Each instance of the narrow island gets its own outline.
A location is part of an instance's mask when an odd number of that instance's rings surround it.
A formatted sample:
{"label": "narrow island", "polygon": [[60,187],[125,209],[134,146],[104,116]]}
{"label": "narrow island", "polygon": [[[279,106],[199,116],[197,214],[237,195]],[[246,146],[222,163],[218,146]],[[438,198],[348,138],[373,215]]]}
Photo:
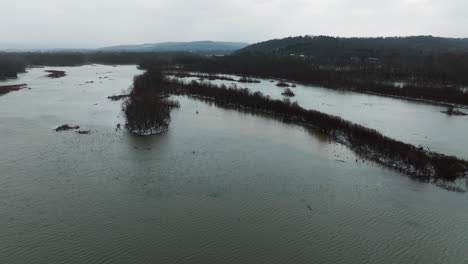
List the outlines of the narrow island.
{"label": "narrow island", "polygon": [[27,88],[27,85],[25,84],[17,84],[19,85],[14,85],[0,86],[0,96],[14,91],[18,91]]}
{"label": "narrow island", "polygon": [[305,109],[287,99],[281,100],[273,100],[259,92],[252,92],[247,89],[240,89],[223,85],[218,86],[210,83],[202,83],[195,81],[188,83],[176,78],[165,78],[159,69],[149,69],[146,73],[135,78],[134,85],[129,97],[125,99],[123,107],[127,120],[126,129],[139,135],[149,135],[159,133],[167,130],[170,120],[170,110],[179,106],[177,102],[167,99],[170,94],[179,95],[185,95],[205,101],[213,102],[219,106],[259,112],[273,116],[317,130],[327,135],[332,139],[347,146],[361,156],[387,167],[419,180],[438,184],[442,182],[446,189],[457,191],[464,191],[448,183],[468,176],[468,161],[422,149],[385,136],[375,130],[344,120],[339,117],[326,114],[318,111]]}

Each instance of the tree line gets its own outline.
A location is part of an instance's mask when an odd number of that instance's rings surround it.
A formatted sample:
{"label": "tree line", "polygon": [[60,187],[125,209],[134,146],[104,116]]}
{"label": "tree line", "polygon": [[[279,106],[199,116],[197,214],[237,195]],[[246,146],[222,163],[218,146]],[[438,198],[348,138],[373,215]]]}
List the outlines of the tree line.
{"label": "tree line", "polygon": [[25,71],[25,67],[26,67],[25,63],[16,56],[9,54],[0,54],[0,80],[4,80],[10,78],[16,78],[18,73],[26,72]]}
{"label": "tree line", "polygon": [[[260,55],[232,55],[223,57],[206,57],[186,58],[183,62],[177,63],[179,69],[182,64],[184,71],[196,71],[214,74],[215,73],[246,75],[268,78],[277,78],[334,89],[386,95],[391,96],[405,97],[420,100],[426,100],[464,105],[468,105],[468,93],[462,88],[464,83],[468,81],[468,54],[466,58],[467,65],[461,65],[453,71],[444,70],[455,76],[450,77],[435,69],[441,69],[450,62],[450,58],[445,58],[445,62],[435,60],[431,62],[420,58],[421,65],[426,65],[419,70],[407,68],[396,71],[390,66],[377,66],[372,62],[364,62],[361,67],[353,68],[340,67],[336,65],[332,67],[326,64],[317,64],[305,59],[293,57],[283,57]],[[425,71],[432,67],[437,74],[431,70]],[[402,83],[401,87],[395,83]],[[453,64],[448,69],[454,68]]]}

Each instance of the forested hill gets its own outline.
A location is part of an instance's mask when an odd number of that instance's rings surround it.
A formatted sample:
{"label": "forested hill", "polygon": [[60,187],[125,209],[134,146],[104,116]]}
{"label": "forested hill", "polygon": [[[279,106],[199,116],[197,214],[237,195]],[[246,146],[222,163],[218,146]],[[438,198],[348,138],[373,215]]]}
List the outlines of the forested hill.
{"label": "forested hill", "polygon": [[205,41],[196,41],[194,42],[168,42],[151,44],[133,45],[114,46],[102,48],[101,47],[100,51],[127,52],[159,52],[182,51],[200,53],[220,53],[224,54],[233,52],[234,51],[248,46],[248,43],[236,42],[227,42]]}
{"label": "forested hill", "polygon": [[468,52],[468,39],[445,38],[428,36],[398,37],[374,38],[339,38],[323,36],[301,36],[270,40],[251,45],[237,51],[236,54],[254,54],[277,55],[299,55],[319,57],[379,57],[399,55],[436,55],[449,52],[451,53]]}

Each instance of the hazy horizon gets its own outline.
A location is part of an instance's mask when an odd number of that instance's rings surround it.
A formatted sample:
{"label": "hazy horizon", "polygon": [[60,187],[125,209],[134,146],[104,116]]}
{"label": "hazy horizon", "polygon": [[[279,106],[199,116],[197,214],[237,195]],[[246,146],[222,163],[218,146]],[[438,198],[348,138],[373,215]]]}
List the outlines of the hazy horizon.
{"label": "hazy horizon", "polygon": [[[105,46],[85,46],[87,45],[80,46],[63,44],[63,45],[51,43],[52,44],[42,44],[20,43],[16,43],[0,42],[0,51],[5,50],[20,50],[32,50],[30,51],[39,50],[61,50],[59,49],[68,50],[91,50],[111,47],[141,45],[151,44],[174,43],[180,43],[201,42],[208,41],[221,42],[244,43],[249,45],[265,41],[290,37],[297,37],[295,34],[290,36],[276,37],[269,39],[261,40],[257,42],[234,41],[216,40],[198,40],[176,41],[147,42],[143,43],[116,43]],[[345,37],[341,36],[321,35],[309,35],[312,36],[328,36],[332,37],[353,38],[377,38],[381,37],[385,38],[396,37],[409,37],[428,36],[446,38],[464,39],[468,39],[464,37],[458,37],[436,36],[426,34],[424,35],[418,35],[396,36],[353,36]],[[305,35],[297,35],[300,36],[307,36]]]}
{"label": "hazy horizon", "polygon": [[[181,42],[179,43],[188,42],[194,42],[213,41],[211,40],[191,40],[187,41],[166,41],[156,42],[134,43],[116,43],[105,46],[79,46],[69,45],[65,44],[61,46],[53,43],[49,44],[41,44],[37,45],[29,43],[16,43],[0,42],[0,50],[5,49],[16,49],[21,50],[32,49],[30,50],[39,49],[37,50],[44,49],[97,49],[116,46],[139,45],[151,44],[168,43],[174,43]],[[219,40],[218,42],[234,42],[252,44],[247,42],[239,41],[227,41]]]}
{"label": "hazy horizon", "polygon": [[460,38],[468,37],[468,28],[458,26],[468,24],[468,17],[464,14],[468,7],[468,3],[460,0],[450,0],[442,2],[433,0],[415,0],[377,1],[363,0],[352,1],[340,0],[322,1],[290,0],[259,1],[231,0],[222,1],[206,0],[191,2],[177,0],[133,0],[64,1],[54,0],[36,1],[24,0],[10,1],[0,0],[4,11],[0,17],[0,25],[9,25],[0,27],[0,33],[8,38],[3,39],[0,44],[44,48],[95,48],[118,45],[166,42],[170,41],[181,42],[202,40],[225,41],[254,43],[270,39],[302,35],[324,35],[346,37],[361,37],[429,35]]}

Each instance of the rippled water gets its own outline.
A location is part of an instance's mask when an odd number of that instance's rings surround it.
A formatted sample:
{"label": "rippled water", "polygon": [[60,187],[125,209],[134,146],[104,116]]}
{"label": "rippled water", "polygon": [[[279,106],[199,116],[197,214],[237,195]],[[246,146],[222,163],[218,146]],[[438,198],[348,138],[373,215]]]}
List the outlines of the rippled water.
{"label": "rippled water", "polygon": [[[290,99],[296,101],[303,107],[342,117],[347,120],[375,129],[388,136],[416,146],[423,146],[437,152],[468,159],[468,116],[448,116],[440,111],[446,111],[446,107],[393,98],[343,91],[339,91],[313,86],[309,86],[297,84],[297,88],[291,88],[296,95]],[[246,84],[236,83],[238,87],[245,87],[255,91],[259,91],[273,98],[279,99],[286,98],[281,95],[284,89],[276,86],[277,81],[265,79],[260,79],[261,83]],[[215,80],[211,83],[229,85],[234,82],[228,81]],[[240,77],[228,75],[236,80]],[[188,80],[197,80],[197,78],[184,78]],[[468,109],[461,109],[466,113],[468,113]]]}
{"label": "rippled water", "polygon": [[[69,75],[61,79],[47,79],[42,69],[32,69],[13,83],[28,83],[31,89],[14,92],[0,97],[0,263],[465,263],[468,255],[468,195],[444,191],[432,185],[416,182],[404,176],[367,162],[356,162],[356,158],[346,147],[331,143],[322,135],[272,119],[220,108],[198,101],[180,97],[181,109],[173,111],[169,132],[158,136],[139,138],[123,130],[115,131],[115,125],[123,122],[119,102],[111,102],[105,98],[127,88],[138,71],[134,66],[62,67]],[[72,131],[57,133],[51,129],[66,123],[92,130],[91,135],[80,135]]]}

